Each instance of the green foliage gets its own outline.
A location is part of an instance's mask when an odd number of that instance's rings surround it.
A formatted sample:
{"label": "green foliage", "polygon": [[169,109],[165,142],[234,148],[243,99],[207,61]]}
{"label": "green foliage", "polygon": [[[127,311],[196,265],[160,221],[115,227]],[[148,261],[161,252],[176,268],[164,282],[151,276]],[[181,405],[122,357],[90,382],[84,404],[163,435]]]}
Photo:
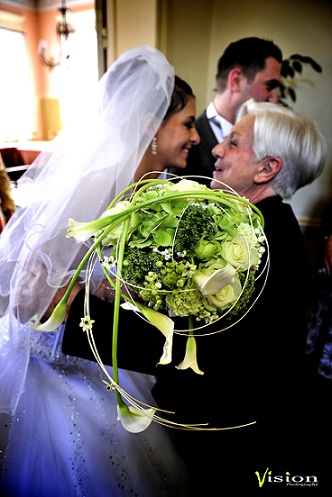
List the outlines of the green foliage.
{"label": "green foliage", "polygon": [[126,255],[123,261],[123,266],[122,271],[124,280],[130,282],[131,284],[140,286],[144,280],[146,275],[151,272],[155,273],[159,271],[160,262],[164,261],[164,257],[160,254],[156,252],[147,250],[141,250],[137,248],[132,248]]}
{"label": "green foliage", "polygon": [[282,77],[281,82],[279,88],[280,92],[279,97],[279,103],[289,108],[289,106],[285,99],[289,98],[292,102],[296,102],[296,83],[295,79],[298,74],[303,74],[303,66],[310,66],[315,72],[320,73],[322,72],[322,68],[315,60],[308,56],[303,56],[299,54],[293,54],[288,58],[282,61],[281,75]]}
{"label": "green foliage", "polygon": [[190,204],[184,212],[178,227],[175,240],[175,245],[174,249],[175,253],[186,251],[187,258],[189,259],[195,255],[195,248],[200,239],[214,236],[216,232],[213,216],[210,209],[206,209],[202,208],[202,205]]}
{"label": "green foliage", "polygon": [[[229,319],[233,319],[233,317],[241,314],[247,310],[249,305],[252,294],[254,290],[255,282],[255,272],[251,269],[247,276],[246,274],[238,274],[243,285],[244,290],[237,304],[233,309],[231,313],[225,318]],[[246,277],[249,279],[245,282]]]}
{"label": "green foliage", "polygon": [[[261,249],[264,249],[265,238],[261,228],[262,216],[245,199],[218,191],[214,191],[194,181],[183,179],[176,183],[168,181],[141,188],[133,196],[131,202],[121,201],[107,210],[107,215],[101,216],[101,220],[92,227],[98,233],[107,226],[105,222],[111,223],[105,234],[106,246],[113,246],[111,257],[99,257],[107,271],[110,263],[119,267],[121,281],[126,282],[128,292],[132,290],[147,307],[156,311],[168,311],[177,316],[191,316],[198,321],[202,320],[207,324],[224,315],[235,316],[244,311],[254,290],[255,274],[259,266]],[[82,231],[91,237],[91,225],[81,227],[82,223],[72,227],[72,236]],[[122,222],[127,208],[127,223]],[[118,265],[118,257],[122,257],[122,264]]]}

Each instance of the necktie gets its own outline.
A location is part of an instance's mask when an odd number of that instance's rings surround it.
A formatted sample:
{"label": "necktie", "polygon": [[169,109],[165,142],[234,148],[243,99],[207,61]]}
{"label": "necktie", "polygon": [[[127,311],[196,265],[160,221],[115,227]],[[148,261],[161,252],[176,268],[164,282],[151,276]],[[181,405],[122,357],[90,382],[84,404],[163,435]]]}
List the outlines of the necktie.
{"label": "necktie", "polygon": [[223,132],[221,124],[219,120],[216,116],[215,116],[210,119],[211,124],[212,122],[213,124],[211,127],[219,143],[223,140],[224,136],[223,137]]}

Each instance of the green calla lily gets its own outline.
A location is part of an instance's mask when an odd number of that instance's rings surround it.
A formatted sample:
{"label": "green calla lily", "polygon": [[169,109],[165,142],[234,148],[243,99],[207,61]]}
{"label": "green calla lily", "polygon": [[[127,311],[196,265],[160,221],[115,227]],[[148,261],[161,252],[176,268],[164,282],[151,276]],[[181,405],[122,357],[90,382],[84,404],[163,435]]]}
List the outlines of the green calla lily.
{"label": "green calla lily", "polygon": [[41,323],[37,315],[36,315],[30,320],[29,327],[35,331],[45,332],[49,332],[56,331],[61,324],[64,320],[66,313],[66,302],[63,298],[56,307],[53,312],[49,319],[43,323]]}

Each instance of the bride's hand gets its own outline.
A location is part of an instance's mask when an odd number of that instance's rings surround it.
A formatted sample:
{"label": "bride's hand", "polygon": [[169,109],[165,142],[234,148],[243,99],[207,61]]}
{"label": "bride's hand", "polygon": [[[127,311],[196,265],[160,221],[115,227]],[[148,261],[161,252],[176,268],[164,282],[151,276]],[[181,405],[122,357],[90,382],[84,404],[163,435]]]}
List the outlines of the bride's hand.
{"label": "bride's hand", "polygon": [[94,293],[94,296],[98,297],[98,298],[112,302],[114,300],[115,292],[114,288],[111,285],[109,281],[105,278],[101,282],[97,289]]}

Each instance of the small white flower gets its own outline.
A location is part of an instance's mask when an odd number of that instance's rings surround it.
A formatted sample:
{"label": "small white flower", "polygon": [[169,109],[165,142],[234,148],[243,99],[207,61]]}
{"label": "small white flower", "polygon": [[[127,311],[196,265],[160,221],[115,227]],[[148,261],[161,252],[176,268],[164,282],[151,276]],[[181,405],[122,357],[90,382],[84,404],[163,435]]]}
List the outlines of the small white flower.
{"label": "small white flower", "polygon": [[92,320],[89,315],[85,316],[86,317],[81,318],[81,322],[80,322],[79,326],[82,327],[83,331],[85,332],[92,329],[93,324],[95,321],[96,320]]}

